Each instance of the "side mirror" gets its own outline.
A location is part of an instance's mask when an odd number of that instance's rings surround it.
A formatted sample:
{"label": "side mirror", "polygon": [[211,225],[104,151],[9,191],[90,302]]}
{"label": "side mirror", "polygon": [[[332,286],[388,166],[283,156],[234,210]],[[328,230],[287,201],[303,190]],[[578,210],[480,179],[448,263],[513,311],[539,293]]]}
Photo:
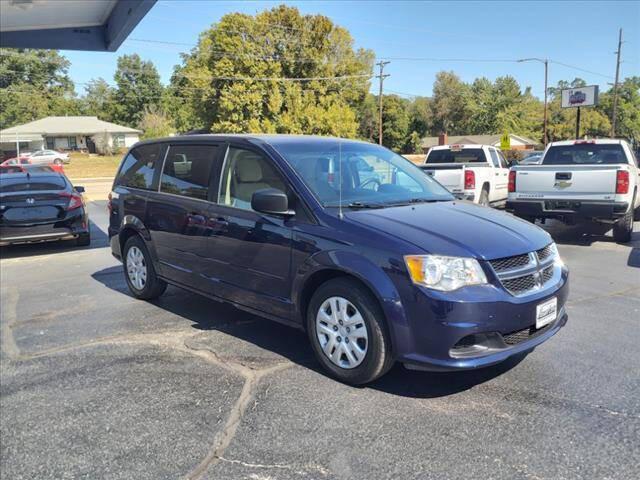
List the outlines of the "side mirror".
{"label": "side mirror", "polygon": [[251,207],[253,210],[261,213],[290,216],[296,213],[288,209],[288,199],[286,194],[280,190],[272,188],[267,189],[261,189],[254,192],[251,199]]}
{"label": "side mirror", "polygon": [[81,186],[74,186],[75,191],[79,193],[85,193],[85,187]]}

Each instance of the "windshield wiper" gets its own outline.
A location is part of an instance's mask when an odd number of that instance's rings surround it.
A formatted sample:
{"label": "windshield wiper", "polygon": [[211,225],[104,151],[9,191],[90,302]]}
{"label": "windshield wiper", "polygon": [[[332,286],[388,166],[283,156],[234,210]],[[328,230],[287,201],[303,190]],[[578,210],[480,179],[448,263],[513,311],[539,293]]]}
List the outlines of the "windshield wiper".
{"label": "windshield wiper", "polygon": [[356,201],[348,204],[343,207],[348,208],[356,209],[361,208],[384,208],[385,206],[384,204],[378,203],[372,203],[366,202],[368,203]]}

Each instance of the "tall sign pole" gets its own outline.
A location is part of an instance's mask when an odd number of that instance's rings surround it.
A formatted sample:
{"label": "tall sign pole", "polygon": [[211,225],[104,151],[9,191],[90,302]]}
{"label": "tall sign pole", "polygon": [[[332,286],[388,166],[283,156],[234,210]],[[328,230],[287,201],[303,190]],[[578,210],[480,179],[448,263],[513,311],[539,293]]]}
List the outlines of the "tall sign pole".
{"label": "tall sign pole", "polygon": [[580,107],[577,107],[576,122],[576,128],[575,139],[579,139],[580,137]]}
{"label": "tall sign pole", "polygon": [[379,66],[379,75],[376,77],[379,78],[379,116],[378,120],[379,126],[379,144],[382,145],[383,133],[382,115],[383,109],[383,83],[385,78],[389,77],[389,74],[383,75],[384,66],[390,63],[389,61],[381,61],[376,64]]}
{"label": "tall sign pole", "polygon": [[577,108],[576,115],[576,125],[575,138],[580,139],[580,125],[581,107],[592,107],[598,104],[599,87],[595,84],[590,86],[577,87],[561,90],[561,108]]}
{"label": "tall sign pole", "polygon": [[619,75],[620,63],[622,40],[622,28],[619,31],[619,39],[617,53],[616,51],[617,57],[615,79],[613,97],[612,126],[611,133],[611,137],[615,139],[616,133],[617,107],[618,97],[618,89]]}

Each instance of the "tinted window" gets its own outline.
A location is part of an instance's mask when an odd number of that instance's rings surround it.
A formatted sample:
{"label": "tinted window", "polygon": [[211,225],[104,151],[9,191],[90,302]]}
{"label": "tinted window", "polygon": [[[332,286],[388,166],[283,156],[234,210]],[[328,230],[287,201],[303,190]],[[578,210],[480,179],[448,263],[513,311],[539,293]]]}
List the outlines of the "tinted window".
{"label": "tinted window", "polygon": [[504,156],[502,152],[498,150],[497,153],[500,160],[500,164],[502,168],[508,168],[509,163]]}
{"label": "tinted window", "polygon": [[251,211],[251,199],[254,192],[261,189],[275,188],[288,193],[285,183],[270,162],[259,154],[252,151],[232,147],[228,150],[223,173],[221,179],[218,203]]}
{"label": "tinted window", "polygon": [[621,145],[617,144],[578,144],[574,145],[553,146],[549,148],[543,159],[542,164],[547,165],[598,164],[627,164],[627,160]]}
{"label": "tinted window", "polygon": [[481,148],[466,148],[458,151],[453,151],[448,149],[444,150],[431,150],[426,160],[426,163],[483,163],[488,161],[484,152]]}
{"label": "tinted window", "polygon": [[0,179],[0,192],[5,193],[9,192],[28,191],[53,190],[64,190],[66,187],[66,183],[63,177],[59,176],[33,176],[29,177],[26,175],[6,176],[2,176]]}
{"label": "tinted window", "polygon": [[172,145],[169,149],[165,162],[161,180],[160,191],[200,199],[207,201],[211,174],[218,148],[212,145]]}
{"label": "tinted window", "polygon": [[161,144],[152,144],[139,147],[130,151],[124,160],[121,166],[116,184],[133,188],[148,189],[152,189],[154,172],[161,152]]}

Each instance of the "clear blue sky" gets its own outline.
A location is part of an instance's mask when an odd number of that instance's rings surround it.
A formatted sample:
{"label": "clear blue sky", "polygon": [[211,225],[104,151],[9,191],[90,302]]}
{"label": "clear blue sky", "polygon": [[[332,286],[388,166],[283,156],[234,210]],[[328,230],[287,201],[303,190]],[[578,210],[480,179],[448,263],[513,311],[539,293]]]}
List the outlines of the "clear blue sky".
{"label": "clear blue sky", "polygon": [[[543,65],[535,63],[484,62],[480,60],[544,57],[595,72],[589,73],[554,64],[550,65],[549,79],[550,85],[579,76],[591,84],[598,84],[605,90],[614,77],[618,29],[623,28],[624,41],[621,77],[640,75],[640,1],[582,1],[576,2],[518,1],[480,2],[304,1],[288,2],[252,1],[160,0],[137,27],[116,53],[62,52],[73,62],[70,71],[73,80],[79,83],[101,76],[112,84],[117,56],[136,52],[145,59],[152,60],[160,72],[163,82],[167,84],[174,65],[180,63],[180,52],[189,50],[188,46],[158,45],[134,41],[140,39],[195,44],[200,33],[228,12],[256,13],[282,3],[296,6],[303,14],[323,14],[350,31],[357,47],[372,49],[378,57],[425,57],[443,59],[470,59],[475,61],[413,61],[393,60],[386,70],[391,76],[385,82],[385,90],[415,95],[431,95],[435,73],[442,70],[452,70],[467,82],[481,75],[492,79],[504,75],[512,75],[524,86],[531,86],[534,94],[541,97],[543,93]],[[78,94],[84,91],[80,83],[77,87]]]}

